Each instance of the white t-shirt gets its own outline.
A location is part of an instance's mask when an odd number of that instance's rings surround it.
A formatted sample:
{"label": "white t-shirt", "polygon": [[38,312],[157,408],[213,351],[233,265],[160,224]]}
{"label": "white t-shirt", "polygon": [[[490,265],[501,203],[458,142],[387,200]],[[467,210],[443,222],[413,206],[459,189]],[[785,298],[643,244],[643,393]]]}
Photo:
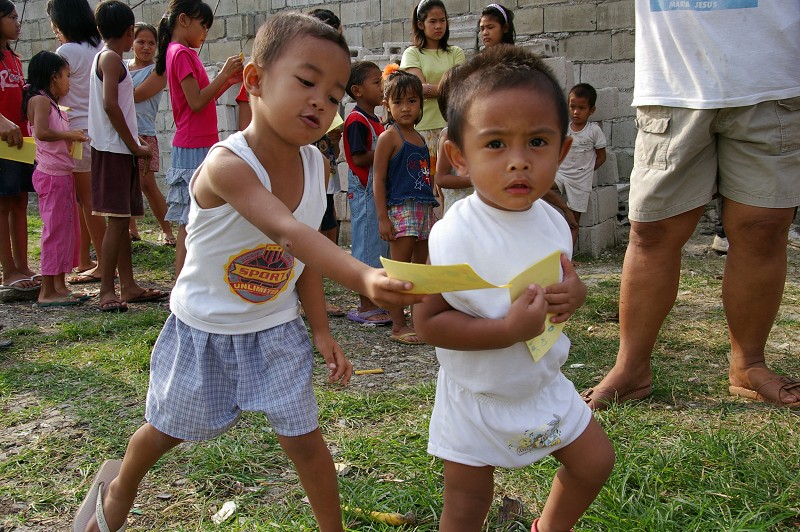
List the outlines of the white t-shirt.
{"label": "white t-shirt", "polygon": [[[202,165],[195,172],[189,187],[191,201],[186,241],[187,253],[185,264],[172,292],[169,309],[183,322],[196,329],[215,334],[245,334],[268,329],[299,317],[299,304],[295,284],[304,269],[304,264],[287,253],[247,220],[229,204],[207,209],[198,207],[192,191],[194,180]],[[319,228],[326,206],[322,153],[314,146],[302,146],[300,152],[304,173],[303,196],[293,215],[299,221],[315,229]],[[249,164],[265,187],[271,191],[270,178],[240,132],[214,145],[211,150],[226,148]]]}
{"label": "white t-shirt", "polygon": [[[531,463],[574,440],[584,430],[591,414],[572,384],[559,370],[567,359],[570,343],[564,333],[538,363],[534,361],[525,343],[520,342],[502,350],[464,351],[435,348],[441,366],[435,405],[430,424],[429,452],[445,459],[476,466],[485,465],[520,467]],[[484,203],[476,193],[454,204],[443,218],[432,227],[429,243],[431,265],[469,263],[481,277],[494,284],[506,284],[518,274],[556,250],[571,257],[572,241],[569,228],[562,215],[544,201],[536,201],[528,211],[513,212],[496,209]],[[500,288],[456,292],[441,294],[452,308],[473,316],[496,319],[506,316],[511,304],[508,290]]]}
{"label": "white t-shirt", "polygon": [[602,130],[596,122],[587,122],[583,129],[579,131],[574,131],[571,123],[568,129],[568,136],[572,137],[573,142],[567,155],[558,170],[558,176],[569,181],[572,186],[584,191],[590,191],[592,187],[592,180],[596,158],[596,150],[607,147],[607,142]]}
{"label": "white t-shirt", "polygon": [[697,109],[712,109],[753,105],[762,102],[800,96],[800,0],[636,0],[635,84],[633,106],[656,105]]}
{"label": "white t-shirt", "polygon": [[86,43],[64,43],[55,51],[67,60],[70,66],[70,85],[68,94],[59,100],[60,105],[71,108],[67,113],[69,118],[71,128],[87,130],[88,126],[90,79],[94,57],[104,47],[102,42],[95,46]]}

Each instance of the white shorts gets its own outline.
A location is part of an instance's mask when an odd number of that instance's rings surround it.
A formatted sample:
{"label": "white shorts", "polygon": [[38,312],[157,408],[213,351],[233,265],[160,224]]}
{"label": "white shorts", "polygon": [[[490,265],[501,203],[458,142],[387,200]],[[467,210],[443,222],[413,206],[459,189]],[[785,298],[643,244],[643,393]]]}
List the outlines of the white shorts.
{"label": "white shorts", "polygon": [[430,422],[428,452],[445,460],[475,467],[491,466],[510,468],[525,467],[572,443],[583,433],[592,417],[591,412],[570,381],[562,373],[544,389],[523,401],[513,403],[501,401],[468,391],[453,381],[441,368],[437,380],[435,403]]}

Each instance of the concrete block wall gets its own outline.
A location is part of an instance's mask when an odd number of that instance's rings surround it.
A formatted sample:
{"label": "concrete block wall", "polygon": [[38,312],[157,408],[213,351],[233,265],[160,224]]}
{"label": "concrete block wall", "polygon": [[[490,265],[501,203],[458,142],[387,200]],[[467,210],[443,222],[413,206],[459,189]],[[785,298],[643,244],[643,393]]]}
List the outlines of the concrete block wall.
{"label": "concrete block wall", "polygon": [[[609,142],[608,152],[613,155],[604,166],[615,164],[619,180],[626,181],[630,173],[635,132],[633,110],[630,106],[633,84],[634,38],[634,0],[517,0],[503,4],[514,10],[518,43],[546,56],[566,89],[576,82],[589,82],[601,92],[595,120],[600,121]],[[341,18],[353,59],[371,59],[381,63],[399,59],[403,49],[410,41],[411,30],[410,19],[416,0],[333,0],[323,3],[318,0],[206,0],[215,12],[215,21],[200,55],[212,77],[228,57],[242,51],[249,56],[256,28],[270,15],[284,10],[307,11],[317,7],[329,8]],[[22,33],[15,47],[25,63],[38,50],[54,50],[58,45],[46,14],[46,0],[29,0],[16,6],[22,19]],[[490,0],[445,0],[450,20],[451,43],[461,46],[469,54],[478,51],[477,31],[479,12]],[[170,145],[174,126],[166,93],[161,105],[157,124],[163,127],[160,134],[162,175],[169,166]],[[236,130],[235,103],[233,99],[238,89],[235,85],[217,104],[221,138]],[[136,19],[157,24],[168,6],[166,0],[149,0],[135,8]],[[98,0],[88,0],[93,8]]]}

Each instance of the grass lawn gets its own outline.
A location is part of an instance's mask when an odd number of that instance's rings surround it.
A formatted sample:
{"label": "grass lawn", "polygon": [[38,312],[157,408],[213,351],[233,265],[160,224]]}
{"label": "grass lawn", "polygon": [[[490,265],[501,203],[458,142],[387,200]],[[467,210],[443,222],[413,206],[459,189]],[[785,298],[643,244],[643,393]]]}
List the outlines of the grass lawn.
{"label": "grass lawn", "polygon": [[[685,253],[677,304],[665,323],[653,358],[655,393],[651,399],[595,414],[615,445],[618,460],[611,478],[575,530],[618,531],[787,531],[800,529],[800,413],[730,397],[727,392],[727,334],[719,295],[725,258],[703,252]],[[122,315],[64,312],[64,319],[44,327],[35,322],[3,330],[2,337],[14,340],[14,348],[0,352],[0,531],[66,530],[101,461],[122,456],[129,437],[142,423],[148,378],[149,354],[168,311],[164,307],[144,306]],[[210,442],[183,445],[164,458],[146,478],[129,519],[129,530],[312,531],[316,526],[296,477],[263,416],[246,414],[233,430]],[[396,386],[335,388],[325,384],[324,368],[319,364],[316,376],[321,426],[336,461],[350,467],[339,479],[343,505],[385,512],[415,513],[417,523],[402,530],[435,531],[442,505],[442,464],[426,453],[427,425],[435,390],[431,379],[410,380]],[[573,344],[564,372],[580,390],[595,383],[613,363],[618,343],[617,303],[622,251],[597,259],[580,258],[579,273],[589,287],[589,299],[564,329]],[[551,458],[521,470],[497,470],[496,498],[485,530],[527,530],[545,502],[557,463]],[[792,249],[783,303],[767,347],[769,363],[780,372],[800,377],[800,251]],[[137,242],[134,254],[138,276],[149,281],[170,279],[172,250]],[[352,337],[364,333],[343,319],[336,334],[350,356],[370,356]],[[511,523],[497,524],[503,496],[522,501],[526,509]],[[348,511],[344,515],[349,530],[376,531],[395,529]],[[209,518],[228,500],[239,506],[235,516],[218,527]],[[154,240],[158,233],[150,217],[141,226],[144,238]],[[327,283],[328,295],[335,300],[349,296],[344,289]],[[436,364],[432,348],[419,348],[432,367]],[[32,216],[32,244],[38,240],[36,219]],[[39,244],[34,244],[30,255],[37,260]],[[0,315],[20,307],[3,305]],[[373,342],[385,342],[382,333]]]}

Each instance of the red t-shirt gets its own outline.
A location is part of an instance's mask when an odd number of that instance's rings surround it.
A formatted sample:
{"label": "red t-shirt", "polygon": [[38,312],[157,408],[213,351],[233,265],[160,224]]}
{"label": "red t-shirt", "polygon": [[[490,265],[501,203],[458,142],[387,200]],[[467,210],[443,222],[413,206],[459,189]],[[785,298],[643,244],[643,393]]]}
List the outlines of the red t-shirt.
{"label": "red t-shirt", "polygon": [[235,101],[240,102],[249,102],[249,94],[246,89],[243,83],[242,84],[239,91],[239,92],[235,98]]}
{"label": "red t-shirt", "polygon": [[23,135],[29,135],[27,123],[27,119],[22,112],[23,87],[25,83],[23,69],[19,59],[14,53],[9,50],[5,49],[0,51],[0,114],[20,127]]}
{"label": "red t-shirt", "polygon": [[219,141],[215,100],[211,100],[204,108],[197,112],[193,112],[186,99],[182,88],[181,83],[187,76],[194,76],[201,90],[210,84],[205,68],[194,50],[178,43],[173,42],[168,45],[166,61],[167,67],[167,75],[171,104],[176,127],[172,145],[183,148],[197,148],[210,147]]}

